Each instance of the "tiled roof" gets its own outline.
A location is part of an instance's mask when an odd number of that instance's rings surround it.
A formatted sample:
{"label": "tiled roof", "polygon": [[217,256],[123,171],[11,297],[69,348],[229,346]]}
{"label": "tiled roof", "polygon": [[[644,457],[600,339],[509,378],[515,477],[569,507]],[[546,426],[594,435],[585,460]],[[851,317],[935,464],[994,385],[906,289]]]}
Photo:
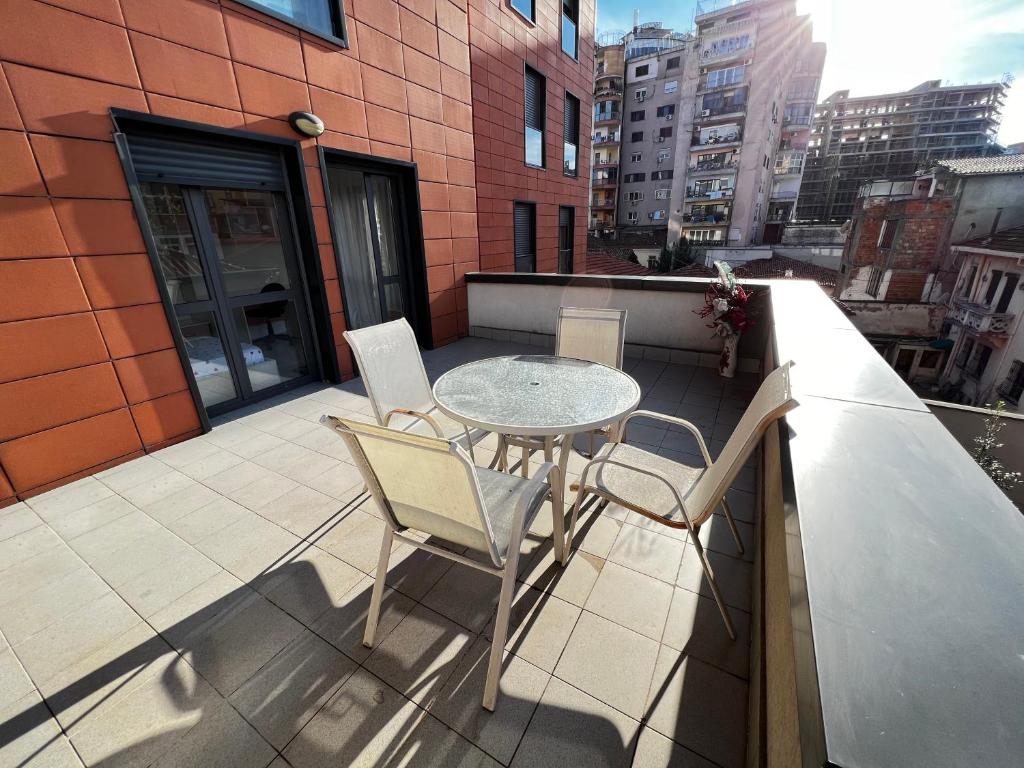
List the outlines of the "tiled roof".
{"label": "tiled roof", "polygon": [[682,277],[714,277],[718,272],[714,269],[701,264],[694,263],[680,267],[667,273],[667,276]]}
{"label": "tiled roof", "polygon": [[970,239],[959,244],[961,246],[979,248],[996,251],[1003,251],[1024,254],[1024,226],[1021,226],[1002,230],[994,234]]}
{"label": "tiled roof", "polygon": [[[749,261],[735,267],[734,272],[737,277],[757,279],[797,279],[814,280],[823,288],[836,289],[839,273],[835,270],[786,257],[777,255],[768,258]],[[792,273],[787,275],[787,270]]]}
{"label": "tiled roof", "polygon": [[587,259],[587,270],[588,274],[609,275],[649,275],[653,274],[650,270],[638,264],[622,259],[602,254],[589,253]]}
{"label": "tiled roof", "polygon": [[971,175],[1013,173],[1024,173],[1024,154],[1015,154],[972,158],[945,160],[937,161],[939,165],[958,175]]}

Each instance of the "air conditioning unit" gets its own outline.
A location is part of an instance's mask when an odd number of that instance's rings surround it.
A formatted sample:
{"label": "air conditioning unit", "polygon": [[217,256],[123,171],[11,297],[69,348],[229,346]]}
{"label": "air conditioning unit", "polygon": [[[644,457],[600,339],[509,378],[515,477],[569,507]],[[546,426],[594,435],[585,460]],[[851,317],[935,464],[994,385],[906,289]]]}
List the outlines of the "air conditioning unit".
{"label": "air conditioning unit", "polygon": [[658,136],[657,138],[657,142],[661,143],[665,142],[665,137],[663,136]]}
{"label": "air conditioning unit", "polygon": [[670,112],[665,116],[667,120],[672,120],[674,116],[674,113]]}
{"label": "air conditioning unit", "polygon": [[709,117],[712,111],[708,110],[702,110],[701,113],[701,117]]}
{"label": "air conditioning unit", "polygon": [[657,158],[657,164],[662,164],[664,160],[664,158],[659,158],[661,157]]}

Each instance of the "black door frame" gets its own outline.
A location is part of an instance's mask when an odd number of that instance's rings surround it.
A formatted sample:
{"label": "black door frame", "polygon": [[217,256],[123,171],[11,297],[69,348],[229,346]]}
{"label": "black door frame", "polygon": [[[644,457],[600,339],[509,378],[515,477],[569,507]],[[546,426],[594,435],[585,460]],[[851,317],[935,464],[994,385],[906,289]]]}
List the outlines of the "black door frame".
{"label": "black door frame", "polygon": [[[573,274],[574,270],[575,254],[575,224],[576,208],[572,206],[559,205],[559,223],[558,227],[559,233],[558,262],[557,266],[559,273],[566,274]],[[561,215],[563,210],[569,211],[568,234],[568,248],[564,250],[561,246]],[[563,250],[568,251],[568,270],[562,271],[562,256]]]}
{"label": "black door frame", "polygon": [[[210,414],[204,405],[191,366],[183,336],[177,323],[177,314],[161,274],[155,239],[148,221],[139,184],[128,147],[128,134],[146,134],[174,140],[192,139],[276,150],[279,154],[286,182],[284,191],[296,252],[296,262],[305,311],[303,321],[309,330],[310,376],[338,384],[342,380],[337,358],[324,277],[303,161],[302,148],[299,141],[241,130],[225,128],[117,108],[110,108],[115,144],[125,176],[133,207],[150,260],[158,290],[179,359],[204,433],[211,430]],[[273,396],[280,391],[276,386],[261,391],[249,403]],[[286,383],[285,390],[298,385]]]}
{"label": "black door frame", "polygon": [[[344,286],[339,239],[332,210],[332,197],[328,172],[329,166],[339,166],[369,174],[388,176],[395,182],[393,188],[397,195],[395,207],[399,218],[396,222],[401,247],[406,257],[404,263],[406,274],[403,295],[408,305],[403,308],[408,322],[413,329],[420,347],[433,350],[432,330],[420,201],[417,164],[411,162],[380,158],[353,152],[320,146],[318,151],[331,235],[343,298]],[[378,274],[380,270],[380,255],[376,232],[370,231]],[[342,301],[346,327],[352,328],[347,301]],[[367,194],[368,206],[372,206],[372,198]],[[378,292],[384,287],[378,283]]]}

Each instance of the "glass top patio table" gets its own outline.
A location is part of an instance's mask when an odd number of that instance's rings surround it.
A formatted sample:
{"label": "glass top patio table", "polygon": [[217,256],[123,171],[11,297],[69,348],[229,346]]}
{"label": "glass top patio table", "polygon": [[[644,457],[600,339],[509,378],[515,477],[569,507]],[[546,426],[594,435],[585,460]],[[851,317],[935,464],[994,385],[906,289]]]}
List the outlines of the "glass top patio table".
{"label": "glass top patio table", "polygon": [[555,356],[518,355],[492,358],[472,362],[446,372],[436,382],[433,389],[436,406],[448,416],[472,427],[507,435],[542,437],[581,433],[616,422],[636,408],[641,396],[640,387],[634,379],[620,370],[592,362]]}

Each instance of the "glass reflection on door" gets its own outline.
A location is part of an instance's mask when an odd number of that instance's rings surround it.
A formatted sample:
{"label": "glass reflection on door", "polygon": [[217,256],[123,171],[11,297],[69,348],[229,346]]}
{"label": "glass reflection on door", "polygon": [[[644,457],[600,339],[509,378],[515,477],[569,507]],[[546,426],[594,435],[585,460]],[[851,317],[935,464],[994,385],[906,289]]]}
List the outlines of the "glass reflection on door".
{"label": "glass reflection on door", "polygon": [[406,294],[403,245],[400,239],[400,211],[395,179],[391,176],[334,166],[327,171],[331,190],[331,208],[338,245],[338,254],[348,323],[353,328],[360,328],[403,317],[406,312]]}

